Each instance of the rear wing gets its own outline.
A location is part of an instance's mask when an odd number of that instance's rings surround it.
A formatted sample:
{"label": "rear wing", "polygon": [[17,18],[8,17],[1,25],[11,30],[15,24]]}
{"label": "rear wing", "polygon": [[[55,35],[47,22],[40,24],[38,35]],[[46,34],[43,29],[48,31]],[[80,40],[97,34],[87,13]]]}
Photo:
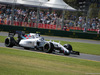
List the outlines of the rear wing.
{"label": "rear wing", "polygon": [[15,37],[13,36],[17,33],[11,31],[10,33],[9,31],[8,37]]}
{"label": "rear wing", "polygon": [[8,37],[14,37],[16,33],[17,35],[18,33],[18,37],[20,37],[22,34],[24,37],[25,33],[24,31],[11,31],[10,33],[9,31]]}

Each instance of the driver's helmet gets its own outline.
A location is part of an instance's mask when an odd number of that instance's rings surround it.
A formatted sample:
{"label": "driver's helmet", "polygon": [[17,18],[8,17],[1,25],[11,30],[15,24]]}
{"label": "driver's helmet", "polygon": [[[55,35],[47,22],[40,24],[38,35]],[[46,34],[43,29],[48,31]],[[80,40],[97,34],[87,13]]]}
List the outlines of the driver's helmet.
{"label": "driver's helmet", "polygon": [[24,37],[27,37],[27,35],[24,35]]}

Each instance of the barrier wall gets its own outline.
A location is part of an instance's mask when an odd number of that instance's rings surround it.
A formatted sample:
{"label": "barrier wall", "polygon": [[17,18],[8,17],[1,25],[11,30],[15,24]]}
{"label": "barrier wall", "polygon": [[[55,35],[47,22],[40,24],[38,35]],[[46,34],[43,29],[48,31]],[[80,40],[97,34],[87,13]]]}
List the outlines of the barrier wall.
{"label": "barrier wall", "polygon": [[[38,28],[47,29],[61,30],[62,30],[61,27],[61,25],[58,25],[46,24],[39,23],[38,26]],[[14,21],[13,25],[16,26],[20,26],[33,27],[33,28],[36,27],[36,23],[26,22],[22,22]],[[63,30],[68,31],[70,31],[75,32],[73,31],[78,32],[83,32],[84,30],[84,28],[78,27],[67,27],[69,28],[65,27],[68,28]],[[99,29],[87,29],[87,32],[97,33]],[[0,25],[4,25],[3,24],[7,25],[11,25],[11,21],[7,22],[7,20],[4,20],[4,24],[3,22],[2,24],[0,19]]]}
{"label": "barrier wall", "polygon": [[100,34],[93,33],[89,33],[77,32],[73,32],[65,31],[57,30],[43,29],[34,28],[26,27],[15,26],[7,25],[0,25],[0,31],[14,31],[18,30],[28,32],[39,33],[43,35],[56,36],[66,37],[77,38],[90,39],[100,40]]}

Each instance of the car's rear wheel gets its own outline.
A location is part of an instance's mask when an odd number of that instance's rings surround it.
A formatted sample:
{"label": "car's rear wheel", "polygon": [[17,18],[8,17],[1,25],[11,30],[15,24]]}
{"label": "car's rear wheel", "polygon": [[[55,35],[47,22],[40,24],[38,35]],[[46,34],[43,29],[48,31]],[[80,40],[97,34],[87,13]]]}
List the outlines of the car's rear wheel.
{"label": "car's rear wheel", "polygon": [[24,49],[29,50],[31,49],[27,47],[23,47],[25,48]]}
{"label": "car's rear wheel", "polygon": [[5,41],[5,46],[8,47],[13,47],[13,42],[11,41],[14,41],[10,38],[6,38]]}

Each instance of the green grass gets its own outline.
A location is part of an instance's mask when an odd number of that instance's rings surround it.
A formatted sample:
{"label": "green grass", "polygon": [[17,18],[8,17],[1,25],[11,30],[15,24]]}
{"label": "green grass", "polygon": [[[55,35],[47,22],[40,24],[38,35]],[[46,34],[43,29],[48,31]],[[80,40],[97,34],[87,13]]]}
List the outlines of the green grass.
{"label": "green grass", "polygon": [[4,41],[7,36],[0,36],[0,43],[4,43]]}
{"label": "green grass", "polygon": [[[71,44],[73,48],[73,50],[78,51],[82,53],[88,54],[99,55],[100,55],[100,44],[96,44],[84,43],[74,42],[60,41],[61,42],[62,45],[67,44]],[[0,40],[1,38],[0,42],[3,43],[6,37],[7,36],[0,36]],[[55,41],[55,42],[59,42],[59,41]]]}
{"label": "green grass", "polygon": [[88,73],[100,73],[100,62],[88,60],[78,59],[65,56],[60,56],[49,54],[42,53],[29,51],[25,51],[16,49],[4,48],[0,47],[0,75],[84,75]]}

